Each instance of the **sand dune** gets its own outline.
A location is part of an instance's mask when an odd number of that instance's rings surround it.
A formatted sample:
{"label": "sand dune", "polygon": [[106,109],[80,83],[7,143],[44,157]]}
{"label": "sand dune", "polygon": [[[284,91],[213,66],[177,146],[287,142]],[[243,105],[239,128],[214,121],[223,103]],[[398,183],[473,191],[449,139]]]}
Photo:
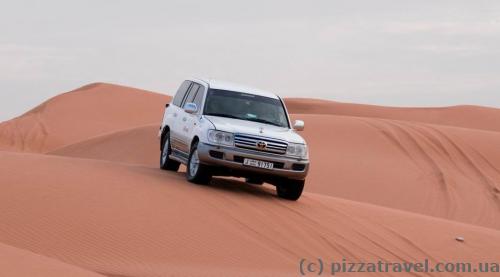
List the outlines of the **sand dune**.
{"label": "sand dune", "polygon": [[161,119],[164,105],[171,98],[167,96],[138,89],[102,83],[95,83],[55,97],[47,101],[21,116],[6,122],[0,123],[0,150],[36,152],[45,152],[98,135],[116,130],[147,124],[156,123]]}
{"label": "sand dune", "polygon": [[65,276],[80,277],[102,277],[104,276],[72,265],[66,264],[59,261],[36,254],[35,253],[13,247],[0,243],[0,272],[1,276],[34,277],[32,276],[43,277]]}
{"label": "sand dune", "polygon": [[[500,261],[500,127],[496,126],[500,113],[498,109],[468,106],[444,108],[392,108],[303,99],[286,99],[293,117],[306,120],[304,135],[309,143],[312,166],[306,185],[307,192],[297,203],[277,199],[273,186],[249,186],[236,180],[218,178],[209,186],[196,186],[186,182],[183,174],[165,172],[158,169],[159,144],[156,135],[167,96],[131,88],[99,83],[87,86],[51,99],[20,117],[0,124],[0,244],[0,276],[121,276],[297,276],[300,258],[348,259],[354,261],[413,261],[427,258],[432,261]],[[466,238],[463,243],[454,240],[458,235]]]}
{"label": "sand dune", "polygon": [[399,121],[368,118],[322,115],[301,115],[309,123],[304,134],[310,146],[311,160],[312,164],[306,190],[314,192],[426,214],[494,228],[500,228],[500,159],[500,133]]}
{"label": "sand dune", "polygon": [[[2,192],[0,196],[0,236],[3,242],[110,276],[166,276],[170,275],[237,276],[282,276],[298,275],[298,263],[300,259],[322,257],[334,259],[408,261],[428,258],[432,261],[463,261],[500,260],[500,252],[495,245],[500,243],[500,231],[469,225],[308,193],[298,202],[284,201],[274,196],[274,190],[267,187],[251,186],[228,180],[216,180],[212,186],[197,186],[185,182],[182,174],[165,172],[151,168],[97,161],[43,155],[0,152]],[[454,240],[457,235],[467,238],[463,244]]]}
{"label": "sand dune", "polygon": [[152,167],[157,167],[159,158],[159,141],[157,138],[158,128],[159,124],[152,124],[118,131],[102,135],[80,142],[62,147],[49,152],[49,154],[72,157],[76,157],[103,160],[126,163],[146,165]]}
{"label": "sand dune", "polygon": [[346,103],[316,99],[298,98],[289,98],[285,100],[289,112],[297,114],[328,114],[390,119],[428,123],[453,126],[467,128],[500,131],[500,125],[495,122],[500,122],[500,109],[468,105],[447,107],[427,108],[404,108]]}
{"label": "sand dune", "polygon": [[[0,123],[0,150],[34,152],[42,153],[115,131],[150,124],[158,123],[161,119],[164,104],[169,101],[170,97],[165,95],[128,87],[103,83],[94,83],[60,95],[50,99],[23,115],[11,120]],[[291,113],[300,114],[330,114],[392,119],[430,123],[476,129],[499,131],[500,109],[472,106],[463,106],[439,108],[397,108],[334,102],[323,100],[290,98],[285,100]]]}
{"label": "sand dune", "polygon": [[[392,120],[328,115],[299,115],[309,123],[303,133],[309,143],[312,166],[305,190],[313,192],[425,214],[493,228],[500,228],[500,171],[494,166],[500,164],[500,133]],[[154,168],[158,168],[159,143],[155,136],[158,126],[154,124],[112,133],[58,149],[49,154],[140,164]]]}

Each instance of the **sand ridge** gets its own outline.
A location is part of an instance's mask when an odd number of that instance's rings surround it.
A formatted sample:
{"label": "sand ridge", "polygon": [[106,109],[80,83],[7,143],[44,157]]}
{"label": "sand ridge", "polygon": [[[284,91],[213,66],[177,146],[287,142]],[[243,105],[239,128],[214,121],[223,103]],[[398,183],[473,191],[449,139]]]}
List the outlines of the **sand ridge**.
{"label": "sand ridge", "polygon": [[500,131],[500,127],[496,122],[500,121],[500,114],[499,109],[487,107],[468,105],[445,107],[427,107],[423,108],[405,107],[388,107],[362,104],[346,103],[317,99],[298,98],[286,98],[285,102],[290,113],[301,114],[324,114],[354,116],[373,118],[378,118],[418,122],[485,130]]}
{"label": "sand ridge", "polygon": [[2,276],[9,276],[30,277],[35,276],[44,277],[63,276],[86,277],[104,277],[104,276],[88,270],[85,270],[76,266],[63,263],[63,262],[40,255],[34,253],[26,250],[17,248],[0,243],[0,271]]}
{"label": "sand ridge", "polygon": [[138,89],[102,83],[94,83],[52,98],[24,114],[11,120],[0,123],[0,150],[33,152],[42,153],[98,135],[108,132],[134,126],[156,123],[162,117],[164,105],[170,100],[169,96]]}

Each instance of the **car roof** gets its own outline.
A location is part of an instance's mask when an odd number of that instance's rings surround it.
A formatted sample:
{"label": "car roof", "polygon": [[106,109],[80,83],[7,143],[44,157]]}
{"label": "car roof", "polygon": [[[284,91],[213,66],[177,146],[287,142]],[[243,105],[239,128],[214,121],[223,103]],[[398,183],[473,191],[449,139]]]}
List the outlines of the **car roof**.
{"label": "car roof", "polygon": [[192,81],[205,83],[210,88],[231,91],[247,93],[276,99],[280,99],[276,94],[266,91],[259,89],[254,88],[243,85],[220,80],[209,79],[199,78],[189,79]]}

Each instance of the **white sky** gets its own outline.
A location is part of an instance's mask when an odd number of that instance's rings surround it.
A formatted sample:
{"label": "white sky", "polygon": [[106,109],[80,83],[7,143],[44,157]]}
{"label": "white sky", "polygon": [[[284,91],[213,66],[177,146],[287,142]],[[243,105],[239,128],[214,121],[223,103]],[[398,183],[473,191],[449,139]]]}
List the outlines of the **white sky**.
{"label": "white sky", "polygon": [[194,1],[120,1],[102,0],[70,1],[65,0],[13,1],[0,0],[0,121],[16,116],[52,96],[92,82],[102,81],[132,86],[172,94],[185,76],[204,76],[237,82],[272,91],[284,96],[325,98],[340,101],[405,106],[432,106],[462,104],[476,104],[500,107],[500,1],[380,0],[357,1],[353,0],[280,1],[264,0],[241,1],[229,0]]}

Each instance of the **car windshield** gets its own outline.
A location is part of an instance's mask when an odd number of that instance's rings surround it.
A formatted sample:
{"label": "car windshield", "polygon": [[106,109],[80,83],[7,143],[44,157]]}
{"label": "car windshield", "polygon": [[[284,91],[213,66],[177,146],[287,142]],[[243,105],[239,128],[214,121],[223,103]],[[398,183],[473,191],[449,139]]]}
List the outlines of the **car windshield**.
{"label": "car windshield", "polygon": [[288,120],[283,105],[279,99],[250,94],[239,92],[214,89],[209,89],[205,105],[204,114],[238,119],[263,123],[282,127],[289,128]]}

